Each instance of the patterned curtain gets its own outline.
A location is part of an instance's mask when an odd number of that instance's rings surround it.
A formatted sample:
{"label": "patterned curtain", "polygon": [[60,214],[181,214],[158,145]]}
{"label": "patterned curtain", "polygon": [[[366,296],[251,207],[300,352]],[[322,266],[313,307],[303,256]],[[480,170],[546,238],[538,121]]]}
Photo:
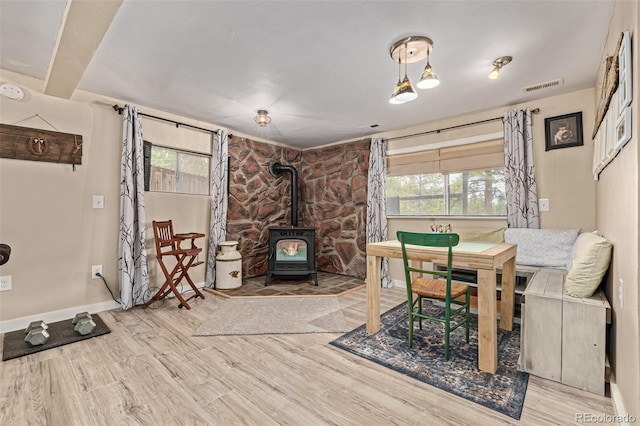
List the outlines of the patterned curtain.
{"label": "patterned curtain", "polygon": [[145,217],[144,188],[144,169],[142,128],[137,109],[126,105],[123,110],[123,124],[120,207],[119,252],[119,275],[122,309],[125,310],[144,303],[148,297],[149,281],[147,265]]}
{"label": "patterned curtain", "polygon": [[211,181],[211,210],[210,221],[209,244],[206,273],[205,281],[208,288],[215,288],[215,278],[216,256],[218,244],[226,239],[227,219],[228,195],[227,191],[228,185],[228,133],[223,130],[219,130],[213,136],[213,145]]}
{"label": "patterned curtain", "polygon": [[[371,139],[369,166],[368,172],[367,217],[366,231],[367,243],[379,242],[387,240],[386,194],[387,161],[386,148],[386,142],[380,138]],[[381,281],[382,287],[392,287],[393,285],[388,273],[388,258],[382,258]]]}
{"label": "patterned curtain", "polygon": [[539,228],[539,214],[533,155],[533,143],[530,108],[523,110],[511,110],[506,112],[503,118],[504,132],[505,180],[507,207],[507,219],[509,228]]}

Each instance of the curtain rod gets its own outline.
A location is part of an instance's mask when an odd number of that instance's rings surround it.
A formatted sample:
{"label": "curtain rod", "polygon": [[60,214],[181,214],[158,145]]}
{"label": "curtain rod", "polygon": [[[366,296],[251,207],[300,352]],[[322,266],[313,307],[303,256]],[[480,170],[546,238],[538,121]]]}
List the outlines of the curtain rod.
{"label": "curtain rod", "polygon": [[[206,132],[214,134],[217,134],[218,131],[195,126],[189,124],[176,121],[140,112],[139,111],[139,115],[175,124],[177,128],[181,126],[187,127]],[[123,108],[116,104],[112,107],[118,114],[122,114]]]}
{"label": "curtain rod", "polygon": [[[454,126],[433,130],[418,133],[407,135],[394,137],[385,139],[387,141],[407,138],[429,134],[436,133],[440,133],[440,132],[459,128],[495,121],[504,119],[501,117],[495,117],[493,118],[487,119],[473,122]],[[540,112],[540,108],[536,108],[530,111],[535,114]]]}

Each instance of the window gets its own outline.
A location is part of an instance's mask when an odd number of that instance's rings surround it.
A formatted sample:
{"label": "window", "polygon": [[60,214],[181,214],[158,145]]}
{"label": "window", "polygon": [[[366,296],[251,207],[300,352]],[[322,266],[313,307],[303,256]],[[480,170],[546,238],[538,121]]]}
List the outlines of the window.
{"label": "window", "polygon": [[437,149],[432,149],[390,156],[388,163],[387,194],[387,215],[425,216],[506,216],[503,142],[499,139],[470,144],[443,146]]}
{"label": "window", "polygon": [[165,147],[155,146],[145,141],[145,189],[150,191],[191,194],[208,195],[210,191],[210,155],[202,154]]}
{"label": "window", "polygon": [[468,171],[456,173],[444,173],[423,174],[404,176],[390,176],[387,180],[387,215],[432,216],[448,215],[455,216],[506,216],[506,205],[503,169],[488,169],[486,170]]}

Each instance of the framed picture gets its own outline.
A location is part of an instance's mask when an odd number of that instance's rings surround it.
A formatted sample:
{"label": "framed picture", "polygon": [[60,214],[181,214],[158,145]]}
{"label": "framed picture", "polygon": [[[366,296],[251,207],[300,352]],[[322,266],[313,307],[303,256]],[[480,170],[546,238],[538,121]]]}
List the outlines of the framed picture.
{"label": "framed picture", "polygon": [[545,151],[569,147],[579,146],[583,146],[582,112],[578,112],[560,116],[545,118]]}
{"label": "framed picture", "polygon": [[618,90],[619,94],[618,99],[619,111],[622,112],[624,108],[630,105],[632,98],[632,71],[631,48],[631,39],[628,31],[623,32],[622,41],[618,53]]}
{"label": "framed picture", "polygon": [[631,107],[627,107],[621,112],[615,127],[615,147],[616,151],[620,151],[625,144],[630,140],[631,136],[631,124],[632,120],[631,113]]}
{"label": "framed picture", "polygon": [[616,137],[615,136],[615,127],[618,117],[618,91],[616,91],[612,98],[610,108],[605,117],[601,126],[605,126],[603,138],[605,147],[604,160],[605,165],[612,161],[617,152],[615,148]]}

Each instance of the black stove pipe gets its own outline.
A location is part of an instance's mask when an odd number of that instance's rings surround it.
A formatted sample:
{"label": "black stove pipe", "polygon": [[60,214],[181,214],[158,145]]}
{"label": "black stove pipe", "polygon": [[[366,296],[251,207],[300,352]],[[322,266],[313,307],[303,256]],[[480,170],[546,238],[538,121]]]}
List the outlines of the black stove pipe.
{"label": "black stove pipe", "polygon": [[291,201],[292,205],[291,220],[291,227],[297,227],[298,212],[297,214],[298,195],[297,170],[293,166],[287,165],[282,165],[279,161],[272,160],[268,166],[268,170],[271,175],[276,178],[281,176],[283,172],[288,171],[291,175]]}

